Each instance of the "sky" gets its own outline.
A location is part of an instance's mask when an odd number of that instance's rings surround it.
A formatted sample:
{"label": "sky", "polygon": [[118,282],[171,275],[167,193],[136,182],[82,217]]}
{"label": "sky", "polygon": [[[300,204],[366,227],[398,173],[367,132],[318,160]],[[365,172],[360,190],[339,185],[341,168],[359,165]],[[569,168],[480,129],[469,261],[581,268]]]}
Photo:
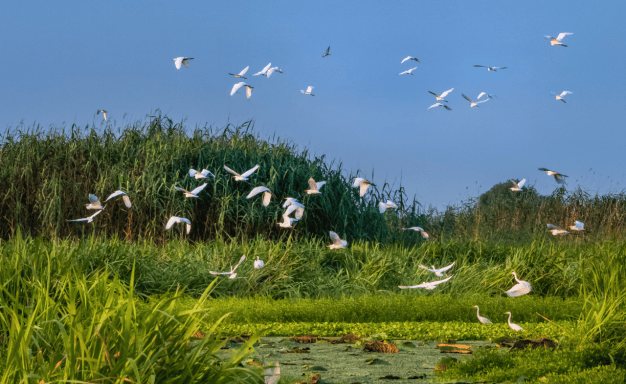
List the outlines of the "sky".
{"label": "sky", "polygon": [[[95,111],[102,109],[109,111],[109,125],[125,126],[159,109],[175,121],[185,120],[189,127],[210,125],[219,128],[253,119],[261,137],[279,136],[335,161],[380,185],[385,182],[402,187],[425,207],[441,208],[474,197],[507,180],[524,178],[542,194],[550,194],[557,186],[554,179],[536,169],[542,166],[568,175],[568,189],[579,186],[592,195],[620,192],[626,184],[623,149],[626,138],[623,119],[626,53],[624,47],[626,2],[553,1],[497,2],[451,1],[339,1],[205,2],[153,1],[120,2],[50,1],[6,2],[0,15],[0,131],[35,123],[47,126],[105,124]],[[242,92],[230,96],[231,87],[239,81],[227,73],[236,73],[250,65],[246,82],[255,87],[249,101]],[[428,107],[437,102],[427,91],[438,93],[455,88],[446,98],[452,110]],[[461,93],[473,99],[482,91],[498,96],[472,109]],[[284,70],[268,78],[252,75],[269,63]],[[557,36],[561,32],[573,32],[562,40],[568,47],[551,46],[543,35]],[[172,59],[179,56],[193,57],[188,68],[175,69]],[[549,92],[573,91],[562,104]],[[509,68],[495,72],[472,66],[476,64]],[[299,92],[310,85],[315,86],[313,98]],[[400,62],[407,56],[417,57],[422,63]],[[417,65],[414,75],[397,75]],[[321,58],[328,45],[332,56]]]}

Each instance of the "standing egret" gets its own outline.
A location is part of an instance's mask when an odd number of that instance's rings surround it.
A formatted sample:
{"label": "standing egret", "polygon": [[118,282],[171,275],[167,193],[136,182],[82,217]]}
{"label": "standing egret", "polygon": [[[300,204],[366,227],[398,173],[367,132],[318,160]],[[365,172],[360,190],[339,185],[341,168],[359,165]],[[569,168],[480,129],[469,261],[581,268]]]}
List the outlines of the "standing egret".
{"label": "standing egret", "polygon": [[466,100],[470,102],[470,106],[473,107],[478,107],[477,103],[478,104],[488,101],[490,99],[486,99],[481,101],[475,102],[466,96],[467,95],[462,94],[462,95]]}
{"label": "standing egret", "polygon": [[188,197],[198,198],[198,194],[207,186],[207,183],[205,183],[200,186],[194,189],[190,192],[182,188],[174,186],[175,190],[179,191],[184,192],[184,197],[190,198]]}
{"label": "standing egret", "polygon": [[347,242],[346,240],[342,240],[336,232],[330,231],[329,234],[333,244],[327,246],[331,249],[340,249],[346,247],[348,243]]}
{"label": "standing egret", "polygon": [[107,111],[105,110],[98,110],[97,113],[98,114],[102,113],[103,115],[104,120],[107,121],[108,121],[107,118]]}
{"label": "standing egret", "polygon": [[247,79],[247,78],[243,76],[248,70],[249,68],[249,66],[248,66],[245,68],[238,74],[229,73],[229,75],[231,75],[235,77],[236,78],[240,78]]}
{"label": "standing egret", "polygon": [[550,231],[554,236],[561,235],[569,234],[569,232],[568,231],[557,226],[552,224],[547,224],[547,226],[550,230]]}
{"label": "standing egret", "polygon": [[215,178],[215,175],[213,174],[209,171],[205,169],[202,170],[202,172],[200,172],[194,169],[190,169],[189,171],[189,175],[190,177],[194,177],[196,179],[206,179],[209,175]]}
{"label": "standing egret", "polygon": [[452,278],[454,276],[450,276],[445,279],[437,281],[431,282],[422,282],[421,284],[412,286],[399,286],[400,289],[409,289],[420,288],[424,288],[428,290],[432,290],[436,288],[436,286],[442,283],[446,282]]}
{"label": "standing egret", "polygon": [[476,305],[472,306],[475,307],[477,310],[477,317],[480,323],[481,322],[483,324],[492,324],[492,323],[488,318],[480,316],[479,313],[479,307]]}
{"label": "standing egret", "polygon": [[87,221],[87,223],[93,223],[93,218],[102,212],[102,210],[98,210],[97,212],[90,216],[86,218],[77,219],[71,220],[66,220],[72,222]]}
{"label": "standing egret", "polygon": [[286,215],[283,215],[282,218],[283,218],[283,222],[276,223],[281,227],[284,228],[293,228],[292,225],[295,221],[298,221],[298,219],[292,218]]}
{"label": "standing egret", "polygon": [[255,76],[260,75],[265,75],[267,71],[268,71],[271,66],[271,61],[264,69],[259,72],[256,73],[251,76]]}
{"label": "standing egret", "polygon": [[489,70],[487,71],[497,71],[497,69],[505,69],[509,67],[492,67],[480,65],[474,65],[474,67],[485,67]]}
{"label": "standing egret", "polygon": [[181,223],[185,223],[186,225],[186,233],[189,234],[191,229],[191,223],[189,219],[175,216],[172,216],[168,221],[165,227],[166,230],[169,230],[174,224]]}
{"label": "standing egret", "polygon": [[424,231],[424,229],[418,226],[414,226],[416,227],[404,228],[402,229],[405,230],[412,230],[418,232],[420,232],[423,238],[427,240],[429,239],[429,235],[428,233]]}
{"label": "standing egret", "polygon": [[558,182],[556,183],[562,184],[565,182],[564,177],[568,177],[567,175],[561,174],[558,172],[550,170],[546,168],[539,168],[537,169],[544,172],[548,175],[554,176],[555,180]]}
{"label": "standing egret", "polygon": [[323,55],[322,58],[327,57],[325,56],[330,56],[331,54],[329,52],[330,50],[330,46],[329,46],[326,51]]}
{"label": "standing egret", "polygon": [[419,59],[409,56],[408,56],[402,60],[401,63],[402,65],[405,61],[409,60],[412,60],[418,62],[420,62],[421,63]]}
{"label": "standing egret", "polygon": [[441,104],[442,103],[437,103],[432,105],[427,109],[430,109],[436,107],[443,107],[448,110],[452,110],[451,109],[449,106]]}
{"label": "standing egret", "polygon": [[432,272],[436,274],[436,276],[442,277],[444,276],[442,272],[445,272],[452,268],[455,264],[455,262],[453,262],[453,263],[445,267],[439,269],[435,269],[434,265],[433,267],[432,265],[432,269],[430,269],[425,266],[420,264],[419,267],[427,271]]}
{"label": "standing egret", "polygon": [[570,91],[564,91],[560,94],[556,94],[555,92],[551,92],[552,95],[554,95],[556,100],[559,100],[565,103],[566,103],[564,97],[569,94],[570,94],[574,93]]}
{"label": "standing egret", "polygon": [[396,209],[399,207],[395,203],[389,200],[388,199],[386,203],[381,202],[378,204],[379,210],[380,213],[384,213],[387,209]]}
{"label": "standing egret", "polygon": [[569,35],[573,35],[573,33],[570,33],[566,32],[564,33],[560,33],[556,38],[546,35],[545,38],[550,40],[550,44],[553,46],[559,45],[564,47],[568,47],[568,46],[561,43],[562,39],[566,36]]}
{"label": "standing egret", "polygon": [[513,182],[513,187],[508,188],[512,191],[521,191],[521,189],[525,183],[527,179],[523,179],[518,183],[511,179],[512,184]]}
{"label": "standing egret", "polygon": [[86,209],[91,210],[93,209],[104,210],[104,208],[98,198],[98,197],[93,194],[89,194],[88,197],[90,201],[90,204],[86,204]]}
{"label": "standing egret", "polygon": [[234,175],[234,179],[237,181],[247,181],[249,176],[250,176],[260,167],[259,163],[252,168],[248,170],[242,174],[239,174],[228,167],[224,165],[224,169],[230,173]]}
{"label": "standing egret", "polygon": [[314,96],[316,96],[312,94],[312,89],[314,89],[314,87],[312,86],[308,86],[306,91],[302,90],[301,91],[302,93],[306,95]]}
{"label": "standing egret", "polygon": [[444,100],[444,96],[445,97],[455,88],[453,88],[444,92],[440,95],[430,91],[427,92],[435,96],[437,101],[442,101],[449,102],[446,100]]}
{"label": "standing egret", "polygon": [[408,74],[413,75],[412,71],[413,71],[418,68],[417,67],[413,67],[415,68],[412,68],[408,70],[404,71],[400,73],[399,74],[399,75]]}
{"label": "standing egret", "polygon": [[126,207],[130,209],[131,207],[131,202],[127,194],[124,192],[120,190],[118,190],[109,195],[109,197],[104,201],[106,202],[111,199],[120,195],[122,195],[123,200]]}
{"label": "standing egret", "polygon": [[508,324],[510,328],[516,331],[524,331],[524,329],[520,326],[514,323],[511,323],[511,312],[504,313],[509,315],[508,320]]}
{"label": "standing egret", "polygon": [[584,223],[583,223],[579,221],[575,221],[574,225],[570,226],[569,229],[573,231],[579,232],[580,231],[584,231]]}
{"label": "standing egret", "polygon": [[172,59],[175,63],[176,69],[180,69],[182,64],[186,67],[188,68],[189,66],[188,60],[193,60],[194,58],[181,57],[177,57],[177,58]]}
{"label": "standing egret", "polygon": [[263,206],[268,206],[270,202],[272,194],[270,190],[266,187],[262,186],[258,186],[260,187],[255,187],[247,196],[246,198],[249,199],[262,192],[263,192]]}
{"label": "standing egret", "polygon": [[527,281],[519,280],[515,272],[513,270],[512,274],[514,275],[515,279],[518,283],[506,292],[508,296],[512,297],[516,297],[529,293],[532,289],[531,285]]}
{"label": "standing egret", "polygon": [[309,187],[310,189],[304,191],[308,194],[321,194],[320,190],[322,186],[326,185],[326,181],[323,181],[317,182],[312,178],[311,177],[308,181]]}
{"label": "standing egret", "polygon": [[256,269],[260,269],[264,267],[264,262],[262,260],[261,261],[257,255],[257,259],[258,260],[254,261],[254,268]]}
{"label": "standing egret", "polygon": [[215,275],[229,275],[229,279],[233,279],[237,276],[237,272],[236,274],[235,271],[241,263],[245,260],[246,256],[244,254],[240,259],[238,263],[233,267],[231,265],[231,270],[228,272],[221,272],[209,271],[210,274]]}
{"label": "standing egret", "polygon": [[355,188],[360,187],[360,197],[364,196],[364,195],[371,184],[371,182],[365,179],[361,178],[355,178],[354,181],[353,187]]}

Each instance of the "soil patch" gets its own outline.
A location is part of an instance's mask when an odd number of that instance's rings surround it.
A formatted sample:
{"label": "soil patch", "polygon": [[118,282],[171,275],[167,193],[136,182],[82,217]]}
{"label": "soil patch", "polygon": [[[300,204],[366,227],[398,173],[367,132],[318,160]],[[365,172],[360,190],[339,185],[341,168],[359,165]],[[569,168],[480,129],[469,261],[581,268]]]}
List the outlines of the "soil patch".
{"label": "soil patch", "polygon": [[529,347],[533,349],[539,348],[541,347],[546,348],[550,348],[553,352],[556,348],[556,343],[549,339],[545,338],[539,339],[524,339],[515,341],[515,342],[511,348],[511,350],[522,350]]}
{"label": "soil patch", "polygon": [[363,351],[365,352],[388,353],[398,353],[399,351],[398,347],[392,343],[387,343],[380,341],[376,341],[374,342],[366,344]]}
{"label": "soil patch", "polygon": [[302,344],[310,344],[315,343],[319,340],[317,335],[303,335],[305,336],[301,336],[289,338],[290,341],[296,342]]}

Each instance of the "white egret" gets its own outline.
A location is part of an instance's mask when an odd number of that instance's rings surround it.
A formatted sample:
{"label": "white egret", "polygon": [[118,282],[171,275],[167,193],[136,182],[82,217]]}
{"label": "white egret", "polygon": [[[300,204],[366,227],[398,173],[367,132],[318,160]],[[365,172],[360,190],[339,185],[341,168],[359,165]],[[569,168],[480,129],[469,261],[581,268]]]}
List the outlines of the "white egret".
{"label": "white egret", "polygon": [[260,187],[255,187],[247,196],[246,198],[249,199],[257,195],[258,194],[263,192],[263,206],[268,206],[270,202],[272,194],[270,190],[266,187],[262,186],[258,186]]}
{"label": "white egret", "polygon": [[295,217],[298,221],[302,218],[305,207],[300,203],[296,201],[293,201],[287,208],[284,214],[283,215],[285,216],[289,216],[292,212],[296,211]]}
{"label": "white egret", "polygon": [[530,292],[531,292],[532,288],[530,284],[527,281],[519,280],[515,272],[513,270],[512,274],[514,275],[515,279],[518,283],[506,292],[508,296],[512,297],[516,297],[521,296]]}
{"label": "white egret", "polygon": [[559,100],[565,103],[566,103],[564,97],[569,94],[570,94],[574,93],[570,91],[564,91],[560,94],[556,94],[555,92],[551,92],[552,95],[554,95],[556,100]]}
{"label": "white egret", "polygon": [[278,383],[280,379],[280,369],[279,362],[275,362],[271,364],[272,365],[265,363],[264,365],[269,368],[264,369],[263,375],[265,378],[264,380],[265,384],[278,384]]}
{"label": "white egret", "polygon": [[189,175],[190,177],[194,177],[196,179],[206,179],[209,175],[215,178],[215,175],[213,174],[209,171],[205,169],[204,169],[200,172],[194,169],[190,169],[189,171]]}
{"label": "white egret", "polygon": [[550,44],[553,46],[559,45],[564,47],[568,47],[568,46],[561,43],[562,39],[566,36],[569,35],[573,35],[573,33],[570,33],[566,32],[564,33],[560,33],[556,38],[546,35],[545,38],[550,40]]}
{"label": "white egret", "polygon": [[442,103],[437,103],[432,105],[427,109],[430,109],[436,107],[443,107],[448,110],[452,110],[451,109],[449,106],[441,104]]}
{"label": "white egret", "polygon": [[523,179],[518,183],[511,179],[512,184],[513,182],[513,187],[508,188],[512,191],[521,191],[521,189],[525,183],[527,179]]}
{"label": "white egret", "polygon": [[492,67],[480,65],[474,65],[474,67],[485,67],[489,70],[487,71],[497,71],[497,69],[505,69],[509,67],[496,67],[494,66]]}
{"label": "white egret", "polygon": [[260,269],[264,267],[264,262],[262,260],[261,261],[257,255],[257,259],[258,260],[254,261],[254,268],[256,269]]}
{"label": "white egret", "polygon": [[312,94],[312,89],[314,89],[314,87],[312,86],[308,86],[306,91],[302,90],[301,91],[302,93],[306,95],[314,96],[316,96]]}
{"label": "white egret", "polygon": [[327,247],[331,249],[340,249],[346,247],[348,244],[346,240],[342,240],[339,236],[338,234],[333,231],[329,232],[331,240],[333,243]]}
{"label": "white egret", "polygon": [[123,200],[126,207],[130,209],[131,207],[131,203],[130,199],[126,193],[120,190],[118,190],[109,195],[108,198],[104,201],[106,202],[111,199],[118,196],[122,195]]}
{"label": "white egret", "polygon": [[481,322],[483,324],[492,324],[492,323],[488,318],[480,316],[479,313],[479,307],[476,305],[472,306],[475,307],[477,310],[477,317],[480,323]]}
{"label": "white egret", "polygon": [[198,194],[207,186],[207,183],[205,183],[200,186],[194,189],[190,192],[182,188],[174,186],[175,190],[179,191],[184,192],[184,197],[190,198],[188,197],[198,198]]}
{"label": "white egret", "polygon": [[424,229],[418,226],[414,226],[416,227],[404,228],[402,229],[405,230],[412,230],[418,232],[420,232],[423,238],[427,240],[429,239],[429,235],[428,233],[424,231]]}
{"label": "white egret", "polygon": [[287,197],[286,199],[285,197],[285,201],[282,206],[284,208],[285,208],[294,203],[294,202],[298,202],[298,200],[297,198]]}
{"label": "white egret", "polygon": [[296,221],[298,221],[298,219],[292,218],[286,215],[283,215],[282,218],[283,218],[283,222],[276,223],[281,227],[284,228],[292,228],[292,224]]}
{"label": "white egret", "polygon": [[486,99],[481,101],[475,102],[473,101],[465,95],[463,93],[462,95],[465,99],[471,103],[470,106],[473,107],[478,107],[477,103],[478,104],[488,101],[490,99]]}
{"label": "white egret", "polygon": [[189,67],[189,63],[188,60],[193,60],[194,58],[181,57],[177,57],[177,58],[172,59],[175,63],[176,68],[179,69],[181,68],[181,64],[188,68]]}
{"label": "white egret", "polygon": [[256,73],[251,76],[255,76],[260,75],[265,75],[267,71],[268,71],[271,66],[271,61],[264,69],[259,72]]}
{"label": "white egret", "polygon": [[550,230],[550,231],[554,236],[561,235],[569,234],[569,232],[568,231],[557,226],[552,224],[547,224],[547,226]]}
{"label": "white egret", "polygon": [[565,182],[564,177],[568,177],[567,175],[561,174],[558,172],[550,170],[546,168],[539,168],[537,169],[544,172],[548,175],[554,176],[555,180],[558,182],[556,183],[562,184]]}
{"label": "white egret", "polygon": [[181,223],[185,223],[186,225],[186,233],[189,234],[191,229],[191,223],[189,219],[175,216],[172,216],[168,221],[165,227],[166,230],[168,230],[175,224]]}
{"label": "white egret", "polygon": [[77,219],[71,220],[66,220],[72,222],[87,221],[88,223],[92,223],[95,216],[96,216],[103,211],[102,210],[98,210],[97,212],[90,216],[86,218]]}
{"label": "white egret", "polygon": [[98,114],[102,113],[103,115],[104,120],[107,121],[108,121],[107,118],[107,111],[105,110],[98,110],[97,113]]}
{"label": "white egret", "polygon": [[364,196],[364,195],[371,184],[371,182],[365,179],[361,178],[355,178],[354,181],[353,187],[355,188],[360,187],[360,191],[359,193],[361,197]]}
{"label": "white egret", "polygon": [[237,276],[237,272],[236,274],[235,271],[241,263],[245,260],[246,256],[244,254],[240,259],[238,263],[233,267],[231,265],[231,270],[228,272],[221,272],[209,271],[210,274],[215,275],[229,275],[229,279],[233,279]]}
{"label": "white egret", "polygon": [[509,315],[508,320],[508,324],[510,328],[516,331],[524,331],[524,329],[520,326],[514,323],[511,323],[511,312],[504,313]]}
{"label": "white egret", "polygon": [[436,288],[436,286],[442,283],[446,282],[452,278],[454,276],[450,276],[445,279],[437,281],[431,282],[422,282],[421,284],[412,286],[399,286],[400,289],[409,289],[420,288],[424,288],[428,290],[432,290]]}
{"label": "white egret", "polygon": [[583,223],[579,221],[575,221],[574,225],[570,226],[569,229],[573,231],[579,232],[580,231],[584,231],[584,223]]}
{"label": "white egret", "polygon": [[230,95],[232,96],[243,86],[249,86],[244,82],[239,82],[235,84],[234,85],[231,91]]}
{"label": "white egret", "polygon": [[378,204],[379,210],[380,213],[384,213],[387,209],[397,209],[398,207],[395,203],[389,200],[388,199],[386,203],[381,202]]}
{"label": "white egret", "polygon": [[326,51],[323,55],[322,58],[327,57],[325,56],[330,56],[331,54],[329,52],[330,50],[330,46],[329,46]]}
{"label": "white egret", "polygon": [[402,60],[401,63],[402,65],[405,61],[409,60],[412,60],[418,62],[420,62],[421,63],[419,59],[409,56],[408,56]]}
{"label": "white egret", "polygon": [[442,101],[449,102],[446,100],[444,100],[444,96],[445,98],[450,92],[454,90],[454,88],[453,88],[444,92],[440,95],[430,91],[427,92],[435,96],[437,101]]}
{"label": "white egret", "polygon": [[103,210],[104,208],[98,198],[98,197],[92,194],[89,194],[88,197],[90,201],[90,204],[86,204],[86,209],[90,210],[94,209]]}
{"label": "white egret", "polygon": [[274,71],[279,70],[278,67],[271,67],[271,69],[270,67],[266,73],[266,77],[269,79],[271,75]]}
{"label": "white egret", "polygon": [[408,70],[404,71],[400,73],[399,74],[399,75],[408,74],[413,75],[412,71],[413,71],[418,68],[417,67],[413,67],[415,68],[412,68]]}
{"label": "white egret", "polygon": [[482,92],[478,95],[477,99],[480,99],[481,97],[486,95],[486,96],[491,99],[496,95],[487,94],[486,92]]}
{"label": "white egret", "polygon": [[316,182],[313,178],[309,178],[308,182],[310,189],[304,191],[308,194],[321,194],[320,190],[322,186],[326,185],[326,181],[324,181]]}
{"label": "white egret", "polygon": [[250,99],[251,98],[252,90],[255,87],[249,86],[251,85],[246,85],[246,95],[247,99]]}
{"label": "white egret", "polygon": [[234,179],[237,181],[247,181],[249,176],[250,176],[260,167],[259,163],[252,168],[248,170],[242,174],[239,174],[228,167],[224,165],[224,169],[230,173],[234,175]]}
{"label": "white egret", "polygon": [[249,67],[248,65],[246,68],[245,68],[238,74],[229,73],[229,75],[231,75],[235,77],[235,78],[239,78],[248,79],[243,75],[248,71]]}
{"label": "white egret", "polygon": [[442,272],[445,272],[452,268],[455,264],[455,262],[453,262],[453,263],[445,267],[439,269],[435,269],[434,265],[433,267],[432,265],[432,269],[430,269],[425,266],[420,264],[419,267],[427,271],[432,272],[436,274],[436,276],[442,277],[444,276]]}

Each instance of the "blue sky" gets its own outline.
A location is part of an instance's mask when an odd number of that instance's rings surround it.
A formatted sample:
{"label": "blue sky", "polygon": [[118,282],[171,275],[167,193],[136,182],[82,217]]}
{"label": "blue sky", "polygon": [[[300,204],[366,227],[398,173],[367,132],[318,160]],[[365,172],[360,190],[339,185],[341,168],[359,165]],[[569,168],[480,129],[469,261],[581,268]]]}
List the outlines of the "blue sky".
{"label": "blue sky", "polygon": [[[0,126],[2,130],[20,124],[103,124],[95,110],[108,109],[110,121],[118,126],[140,119],[158,108],[176,121],[186,118],[189,126],[209,124],[218,127],[254,119],[261,134],[285,137],[317,154],[341,161],[348,170],[357,170],[376,183],[400,183],[424,205],[440,207],[472,197],[509,178],[525,178],[542,193],[549,193],[557,186],[553,179],[536,170],[542,166],[570,175],[568,188],[579,185],[592,194],[621,191],[626,179],[623,151],[626,135],[620,105],[624,105],[624,21],[625,2],[552,1],[503,2],[439,1],[194,2],[178,1],[87,2],[81,1],[48,2],[34,1],[4,3],[0,19]],[[285,71],[270,78],[249,76],[248,82],[255,87],[250,101],[243,94],[229,95],[236,78],[226,75],[250,66],[249,75],[262,69],[269,62]],[[437,101],[427,91],[439,93],[451,88],[455,89],[447,98],[452,111],[428,107]],[[460,93],[475,97],[482,91],[499,96],[472,109]],[[570,47],[552,47],[542,36],[573,32],[562,41]],[[188,68],[176,70],[171,59],[178,56],[195,57]],[[550,92],[573,91],[566,104],[555,100]],[[472,65],[509,66],[495,73]],[[309,85],[315,86],[315,98],[299,93]],[[422,63],[399,63],[407,55],[418,57]],[[416,65],[413,77],[397,74]],[[330,44],[331,57],[320,58]]]}

